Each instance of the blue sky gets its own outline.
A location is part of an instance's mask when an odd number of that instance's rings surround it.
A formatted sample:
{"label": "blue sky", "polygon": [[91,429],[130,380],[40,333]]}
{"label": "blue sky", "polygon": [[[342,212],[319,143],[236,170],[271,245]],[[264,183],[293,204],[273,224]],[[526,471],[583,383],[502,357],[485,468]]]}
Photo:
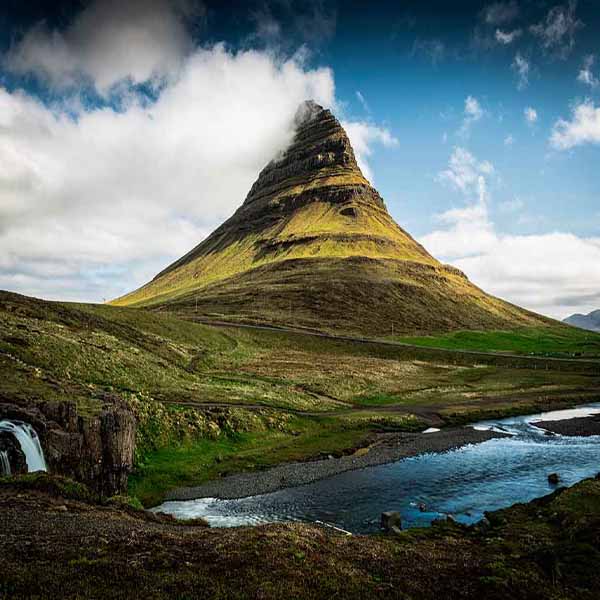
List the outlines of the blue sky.
{"label": "blue sky", "polygon": [[0,184],[0,287],[43,297],[101,301],[136,287],[198,242],[239,205],[260,168],[289,142],[294,106],[309,94],[332,109],[348,129],[362,164],[396,220],[442,260],[459,266],[481,287],[518,304],[560,318],[600,307],[600,17],[593,1],[535,2],[372,2],[296,2],[289,0],[250,2],[195,2],[191,0],[133,0],[125,7],[115,0],[95,0],[85,3],[9,3],[0,16]]}

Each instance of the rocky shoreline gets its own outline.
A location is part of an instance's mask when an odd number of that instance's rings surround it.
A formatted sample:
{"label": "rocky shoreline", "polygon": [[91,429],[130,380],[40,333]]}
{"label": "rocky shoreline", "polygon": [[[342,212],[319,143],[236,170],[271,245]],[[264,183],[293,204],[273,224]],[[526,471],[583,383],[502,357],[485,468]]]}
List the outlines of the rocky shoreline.
{"label": "rocky shoreline", "polygon": [[532,424],[549,432],[567,436],[578,436],[585,437],[589,436],[600,435],[600,414],[590,416],[554,421],[539,421]]}
{"label": "rocky shoreline", "polygon": [[504,437],[504,434],[490,431],[480,431],[467,427],[446,429],[432,433],[392,433],[380,434],[375,442],[367,448],[361,448],[353,454],[336,458],[332,457],[313,461],[282,464],[264,471],[236,474],[198,486],[173,489],[167,496],[166,500],[190,500],[207,497],[223,499],[235,499],[278,491],[282,489],[304,485],[348,471],[379,465],[422,454],[448,451],[470,444],[480,443],[493,438]]}

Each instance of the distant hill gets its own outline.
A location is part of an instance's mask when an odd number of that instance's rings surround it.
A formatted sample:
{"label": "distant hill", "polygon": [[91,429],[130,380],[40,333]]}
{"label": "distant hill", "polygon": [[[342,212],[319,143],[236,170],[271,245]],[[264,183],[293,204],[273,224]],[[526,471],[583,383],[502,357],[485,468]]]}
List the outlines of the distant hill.
{"label": "distant hill", "polygon": [[591,331],[600,332],[600,310],[596,310],[586,315],[580,314],[575,314],[565,319],[564,322],[570,325]]}
{"label": "distant hill", "polygon": [[368,335],[444,332],[461,329],[513,329],[520,326],[548,325],[549,320],[491,296],[474,286],[460,270],[440,263],[393,220],[379,194],[362,174],[345,131],[331,112],[309,101],[301,106],[296,117],[297,129],[294,141],[283,156],[264,167],[241,207],[206,239],[139,289],[112,302],[117,305],[144,306],[174,311],[186,317],[253,323],[284,325],[326,331],[362,333]]}

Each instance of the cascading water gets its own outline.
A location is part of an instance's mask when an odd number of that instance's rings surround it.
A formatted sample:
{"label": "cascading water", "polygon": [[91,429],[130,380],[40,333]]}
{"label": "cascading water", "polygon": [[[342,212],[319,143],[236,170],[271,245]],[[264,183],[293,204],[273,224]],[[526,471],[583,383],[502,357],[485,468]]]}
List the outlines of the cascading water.
{"label": "cascading water", "polygon": [[[40,443],[39,438],[35,430],[30,424],[19,421],[0,420],[0,432],[4,431],[10,433],[17,439],[24,454],[27,462],[28,472],[39,471],[47,471],[43,450]],[[10,464],[7,465],[10,473]],[[6,459],[8,464],[8,455]],[[1,459],[3,465],[3,460]]]}
{"label": "cascading water", "polygon": [[9,460],[7,451],[0,451],[0,476],[11,476],[11,468]]}

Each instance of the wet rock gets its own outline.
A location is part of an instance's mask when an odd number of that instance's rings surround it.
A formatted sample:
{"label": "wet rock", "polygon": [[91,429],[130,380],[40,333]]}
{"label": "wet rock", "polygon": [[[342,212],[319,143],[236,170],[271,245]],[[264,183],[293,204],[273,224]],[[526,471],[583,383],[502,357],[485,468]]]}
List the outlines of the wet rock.
{"label": "wet rock", "polygon": [[381,513],[381,529],[387,532],[391,532],[395,528],[401,531],[401,516],[399,512],[393,511],[389,511]]}
{"label": "wet rock", "polygon": [[552,485],[558,485],[560,481],[560,476],[556,473],[550,473],[548,476],[548,482]]}
{"label": "wet rock", "polygon": [[11,475],[16,475],[26,473],[28,469],[25,454],[23,453],[19,444],[15,437],[11,433],[5,432],[0,432],[0,451],[6,452],[10,467]]}
{"label": "wet rock", "polygon": [[33,406],[20,406],[16,403],[3,403],[4,398],[0,398],[0,418],[12,418],[30,423],[38,433],[48,467],[50,472],[73,478],[84,483],[94,491],[104,496],[112,496],[126,491],[128,476],[133,466],[136,424],[134,415],[119,397],[106,395],[102,412],[98,416],[88,417],[78,415],[75,404],[68,402],[40,403]]}

